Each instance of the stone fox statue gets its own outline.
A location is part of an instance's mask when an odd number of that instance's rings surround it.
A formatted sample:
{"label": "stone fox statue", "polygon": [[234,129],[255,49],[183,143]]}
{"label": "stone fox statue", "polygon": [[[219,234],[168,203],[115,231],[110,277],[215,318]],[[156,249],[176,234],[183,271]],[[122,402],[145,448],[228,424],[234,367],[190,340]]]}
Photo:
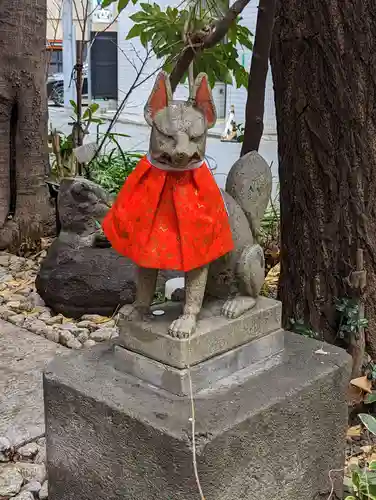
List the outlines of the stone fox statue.
{"label": "stone fox statue", "polygon": [[216,113],[206,74],[197,75],[192,99],[186,102],[173,100],[168,76],[163,71],[158,77],[145,108],[145,119],[152,128],[149,153],[140,161],[135,170],[127,179],[115,202],[103,221],[103,232],[117,251],[133,260],[139,267],[136,301],[131,305],[123,306],[121,313],[130,320],[138,320],[148,313],[153,299],[159,269],[180,270],[186,273],[185,304],[182,315],[171,324],[169,334],[183,339],[194,332],[206,290],[209,296],[228,299],[221,310],[226,317],[237,317],[254,306],[264,280],[264,260],[262,248],[254,243],[255,234],[270,197],[271,175],[268,165],[256,152],[246,155],[233,166],[229,175],[225,193],[221,193],[204,160],[207,130],[216,123]]}

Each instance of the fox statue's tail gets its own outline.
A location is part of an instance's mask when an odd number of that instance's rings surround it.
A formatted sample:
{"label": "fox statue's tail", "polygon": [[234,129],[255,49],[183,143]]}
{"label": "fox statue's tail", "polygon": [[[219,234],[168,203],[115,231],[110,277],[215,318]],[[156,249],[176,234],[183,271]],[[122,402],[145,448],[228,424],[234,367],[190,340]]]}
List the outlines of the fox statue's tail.
{"label": "fox statue's tail", "polygon": [[272,188],[272,176],[270,167],[261,155],[255,151],[248,153],[235,162],[228,175],[226,183],[226,191],[237,203],[241,207],[247,218],[254,237],[255,239],[260,227],[261,220],[268,205],[270,200]]}

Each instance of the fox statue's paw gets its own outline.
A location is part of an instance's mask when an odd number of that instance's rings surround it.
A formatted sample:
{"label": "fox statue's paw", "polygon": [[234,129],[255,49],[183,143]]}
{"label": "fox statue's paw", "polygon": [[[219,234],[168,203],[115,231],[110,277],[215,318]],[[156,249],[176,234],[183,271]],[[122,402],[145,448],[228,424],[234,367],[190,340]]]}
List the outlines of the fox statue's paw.
{"label": "fox statue's paw", "polygon": [[172,322],[169,329],[169,334],[173,337],[182,338],[180,339],[188,338],[195,330],[197,323],[197,315],[183,314],[179,318]]}
{"label": "fox statue's paw", "polygon": [[248,296],[242,296],[240,295],[227,300],[223,306],[221,311],[222,315],[230,319],[234,319],[237,318],[249,310],[253,308],[256,304],[256,299],[252,297]]}
{"label": "fox statue's paw", "polygon": [[128,321],[140,321],[148,314],[149,310],[148,308],[142,308],[137,306],[133,304],[128,304],[123,306],[122,306],[120,310],[119,311],[119,316],[123,319],[127,320]]}

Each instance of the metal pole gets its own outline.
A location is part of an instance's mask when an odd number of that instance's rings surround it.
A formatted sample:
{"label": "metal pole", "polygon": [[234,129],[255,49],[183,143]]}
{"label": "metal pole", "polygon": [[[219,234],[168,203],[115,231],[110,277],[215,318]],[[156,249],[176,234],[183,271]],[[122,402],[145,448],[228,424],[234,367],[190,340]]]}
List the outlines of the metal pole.
{"label": "metal pole", "polygon": [[[90,105],[92,102],[92,71],[91,58],[92,36],[92,25],[93,27],[92,15],[90,15],[88,21],[88,40],[87,61],[88,67],[87,71],[88,93],[88,104]],[[92,9],[90,9],[91,13]]]}
{"label": "metal pole", "polygon": [[73,73],[73,69],[76,63],[76,27],[73,21],[73,0],[63,0],[63,63],[64,85],[64,104],[65,108],[71,108],[70,100],[76,101],[76,92],[75,83],[72,77]]}

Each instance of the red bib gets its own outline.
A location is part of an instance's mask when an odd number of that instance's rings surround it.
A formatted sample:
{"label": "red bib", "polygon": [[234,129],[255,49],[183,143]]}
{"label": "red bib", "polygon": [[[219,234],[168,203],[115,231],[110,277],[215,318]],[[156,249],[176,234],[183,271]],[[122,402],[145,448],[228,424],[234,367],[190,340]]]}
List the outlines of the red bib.
{"label": "red bib", "polygon": [[103,229],[106,236],[116,250],[136,263],[139,267],[186,271],[201,267],[222,256],[233,249],[233,242],[227,214],[222,196],[213,176],[205,163],[199,168],[180,172],[163,170],[152,165],[145,156],[126,180],[116,200],[103,221]]}

